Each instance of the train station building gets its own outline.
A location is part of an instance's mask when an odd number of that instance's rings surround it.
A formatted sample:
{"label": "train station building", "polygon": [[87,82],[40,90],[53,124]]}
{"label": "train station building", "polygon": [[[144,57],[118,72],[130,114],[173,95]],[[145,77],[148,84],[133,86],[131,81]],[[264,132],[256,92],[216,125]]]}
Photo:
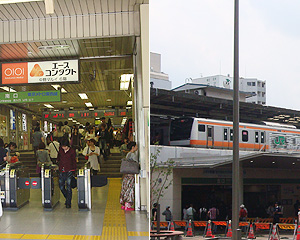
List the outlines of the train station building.
{"label": "train station building", "polygon": [[[12,173],[9,168],[3,170],[1,181],[1,194],[4,211],[1,221],[0,232],[0,239],[148,239],[148,224],[150,204],[149,197],[149,98],[149,0],[118,0],[114,1],[90,0],[25,0],[0,2],[0,48],[1,74],[0,101],[0,137],[6,143],[15,142],[20,153],[19,160],[23,166],[21,171],[16,165]],[[73,189],[72,209],[65,209],[62,193],[58,204],[50,211],[44,211],[42,200],[47,189],[41,189],[44,183],[40,175],[36,173],[36,161],[33,151],[32,138],[33,130],[36,126],[40,127],[45,137],[62,122],[68,122],[69,126],[86,126],[87,122],[98,127],[104,119],[114,126],[115,133],[119,128],[125,133],[121,136],[137,143],[141,173],[135,175],[135,211],[129,212],[122,210],[119,201],[122,180],[120,172],[121,157],[119,148],[115,146],[107,160],[100,163],[99,177],[104,181],[99,185],[91,183],[84,168],[85,158],[80,154],[77,165],[78,177],[77,188]],[[16,179],[23,178],[23,183],[17,180],[15,199],[11,194],[9,200],[6,190],[10,177]],[[13,198],[16,202],[13,207],[17,211],[8,211]],[[49,184],[53,195],[58,186]],[[44,178],[49,178],[49,174],[54,174],[50,170],[45,172]],[[82,196],[78,193],[80,185],[85,191]],[[85,177],[85,182],[80,183],[80,176]],[[83,202],[84,207],[85,211],[80,211]],[[23,190],[18,192],[21,183]]]}
{"label": "train station building", "polygon": [[[217,144],[219,140],[216,135],[206,137],[216,137],[210,140],[210,144],[203,147],[194,147],[175,144],[172,138],[172,122],[176,119],[185,119],[190,118],[201,119],[201,123],[208,119],[213,119],[211,125],[221,126],[226,121],[229,127],[232,115],[232,100],[216,98],[180,92],[170,91],[159,89],[150,89],[151,103],[151,142],[156,144],[151,146],[151,154],[158,154],[157,163],[162,169],[166,168],[166,161],[172,162],[172,170],[169,178],[173,182],[160,199],[161,210],[170,205],[174,220],[182,220],[182,209],[191,203],[198,212],[200,208],[218,207],[220,211],[220,219],[231,218],[232,151],[230,143],[221,147]],[[250,129],[258,126],[260,132],[265,131],[270,127],[286,138],[282,141],[278,138],[269,138],[262,144],[260,139],[261,146],[255,149],[255,143],[252,149],[240,149],[241,178],[240,193],[240,203],[245,205],[248,211],[248,217],[258,217],[265,218],[269,217],[266,211],[269,205],[278,201],[283,207],[283,217],[296,217],[294,205],[300,197],[299,161],[300,157],[297,135],[291,140],[287,133],[292,134],[298,134],[300,112],[293,110],[242,102],[240,102],[240,114],[241,130],[248,130],[250,136]],[[161,179],[157,184],[165,182]],[[222,139],[226,136],[221,135]],[[158,176],[154,175],[153,179]]]}

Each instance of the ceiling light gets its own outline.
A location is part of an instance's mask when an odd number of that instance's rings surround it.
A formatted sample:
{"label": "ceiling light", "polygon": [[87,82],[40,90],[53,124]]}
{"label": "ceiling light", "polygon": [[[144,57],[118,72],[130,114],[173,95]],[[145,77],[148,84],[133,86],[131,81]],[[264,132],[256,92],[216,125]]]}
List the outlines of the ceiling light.
{"label": "ceiling light", "polygon": [[60,110],[56,109],[53,111],[57,111],[56,112]]}
{"label": "ceiling light", "polygon": [[123,74],[121,75],[120,84],[120,90],[128,90],[130,81],[133,78],[133,74]]}
{"label": "ceiling light", "polygon": [[92,108],[89,108],[90,111],[94,111],[96,109]]}
{"label": "ceiling light", "polygon": [[44,104],[44,106],[46,106],[48,108],[55,108],[50,104]]}
{"label": "ceiling light", "polygon": [[81,99],[88,99],[88,98],[87,94],[83,93],[79,93],[78,95],[79,95]]}
{"label": "ceiling light", "polygon": [[70,48],[70,46],[68,45],[54,45],[53,48],[54,46],[56,50],[61,50]]}
{"label": "ceiling light", "polygon": [[274,160],[272,163],[273,164],[275,164]]}
{"label": "ceiling light", "polygon": [[71,110],[75,108],[73,107],[68,108]]}
{"label": "ceiling light", "polygon": [[251,160],[250,163],[253,163],[255,161]]}
{"label": "ceiling light", "polygon": [[112,108],[112,106],[107,106],[108,108]]}
{"label": "ceiling light", "polygon": [[61,102],[64,104],[68,102],[65,100]]}
{"label": "ceiling light", "polygon": [[61,92],[63,93],[67,93],[67,91],[63,88],[61,88]]}
{"label": "ceiling light", "polygon": [[85,102],[86,107],[93,107],[93,106],[91,102],[87,102],[86,104]]}
{"label": "ceiling light", "polygon": [[74,120],[72,118],[68,118],[69,122],[70,121]]}
{"label": "ceiling light", "polygon": [[68,45],[41,45],[43,46],[39,46],[38,49],[41,50],[61,50],[70,48],[70,46]]}
{"label": "ceiling light", "polygon": [[58,90],[60,87],[60,85],[50,85],[56,90]]}
{"label": "ceiling light", "polygon": [[94,119],[99,120],[101,119],[98,117]]}
{"label": "ceiling light", "polygon": [[105,100],[108,102],[113,101],[110,99]]}
{"label": "ceiling light", "polygon": [[6,87],[0,87],[2,89],[8,92],[16,92],[16,90],[12,89],[14,88]]}
{"label": "ceiling light", "polygon": [[126,109],[131,109],[133,107],[127,106]]}
{"label": "ceiling light", "polygon": [[132,101],[130,99],[128,102],[127,100],[127,105],[132,105]]}
{"label": "ceiling light", "polygon": [[291,164],[295,165],[297,163],[294,162]]}
{"label": "ceiling light", "polygon": [[72,122],[76,123],[77,121],[76,120],[72,120]]}

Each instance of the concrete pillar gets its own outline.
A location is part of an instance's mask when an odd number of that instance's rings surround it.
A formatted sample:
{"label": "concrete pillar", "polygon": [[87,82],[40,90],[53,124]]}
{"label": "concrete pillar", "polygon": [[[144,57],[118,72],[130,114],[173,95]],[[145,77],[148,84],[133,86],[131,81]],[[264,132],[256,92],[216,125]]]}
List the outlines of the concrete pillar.
{"label": "concrete pillar", "polygon": [[240,170],[239,179],[240,177],[239,184],[239,205],[244,204],[244,184],[243,177],[244,179],[243,172],[243,165],[241,162],[240,166]]}
{"label": "concrete pillar", "polygon": [[[150,103],[149,88],[150,63],[149,50],[149,4],[140,4],[140,27],[141,33],[139,37],[136,37],[136,50],[134,58],[135,79],[134,81],[135,121],[136,139],[139,149],[139,157],[141,165],[141,173],[138,179],[136,179],[136,206],[137,210],[146,210],[149,217],[150,209],[149,182],[149,177],[150,173],[149,168],[149,145],[150,141],[149,136],[149,107]],[[140,196],[140,202],[137,200]],[[140,209],[138,205],[138,204],[140,204]]]}

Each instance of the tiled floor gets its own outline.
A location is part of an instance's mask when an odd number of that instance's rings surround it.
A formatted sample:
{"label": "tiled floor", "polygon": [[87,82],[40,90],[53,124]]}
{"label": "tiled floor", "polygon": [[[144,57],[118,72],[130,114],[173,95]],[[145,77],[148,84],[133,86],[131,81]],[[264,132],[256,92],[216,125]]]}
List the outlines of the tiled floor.
{"label": "tiled floor", "polygon": [[92,188],[92,211],[78,211],[77,202],[77,191],[73,189],[72,209],[65,209],[63,196],[61,194],[61,203],[52,211],[44,211],[41,202],[41,191],[31,189],[31,194],[30,203],[17,211],[7,211],[5,210],[0,222],[0,239],[74,239],[117,240],[144,240],[149,239],[148,234],[148,221],[145,214],[138,212],[125,212],[121,210],[118,201],[118,196],[120,191],[121,179],[112,179],[107,186],[99,188]]}

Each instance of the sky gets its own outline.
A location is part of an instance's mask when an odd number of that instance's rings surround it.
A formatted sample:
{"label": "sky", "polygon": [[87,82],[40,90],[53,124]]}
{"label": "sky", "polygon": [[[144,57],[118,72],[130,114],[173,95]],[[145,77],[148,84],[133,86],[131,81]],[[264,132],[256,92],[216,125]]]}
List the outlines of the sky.
{"label": "sky", "polygon": [[[160,53],[162,58],[162,71],[168,74],[173,88],[185,83],[185,79],[209,76],[220,74],[233,76],[233,34],[234,0],[150,0],[150,51]],[[266,80],[267,96],[267,105],[292,109],[300,110],[300,1],[296,0],[241,0],[240,5],[240,77],[255,78]]]}

